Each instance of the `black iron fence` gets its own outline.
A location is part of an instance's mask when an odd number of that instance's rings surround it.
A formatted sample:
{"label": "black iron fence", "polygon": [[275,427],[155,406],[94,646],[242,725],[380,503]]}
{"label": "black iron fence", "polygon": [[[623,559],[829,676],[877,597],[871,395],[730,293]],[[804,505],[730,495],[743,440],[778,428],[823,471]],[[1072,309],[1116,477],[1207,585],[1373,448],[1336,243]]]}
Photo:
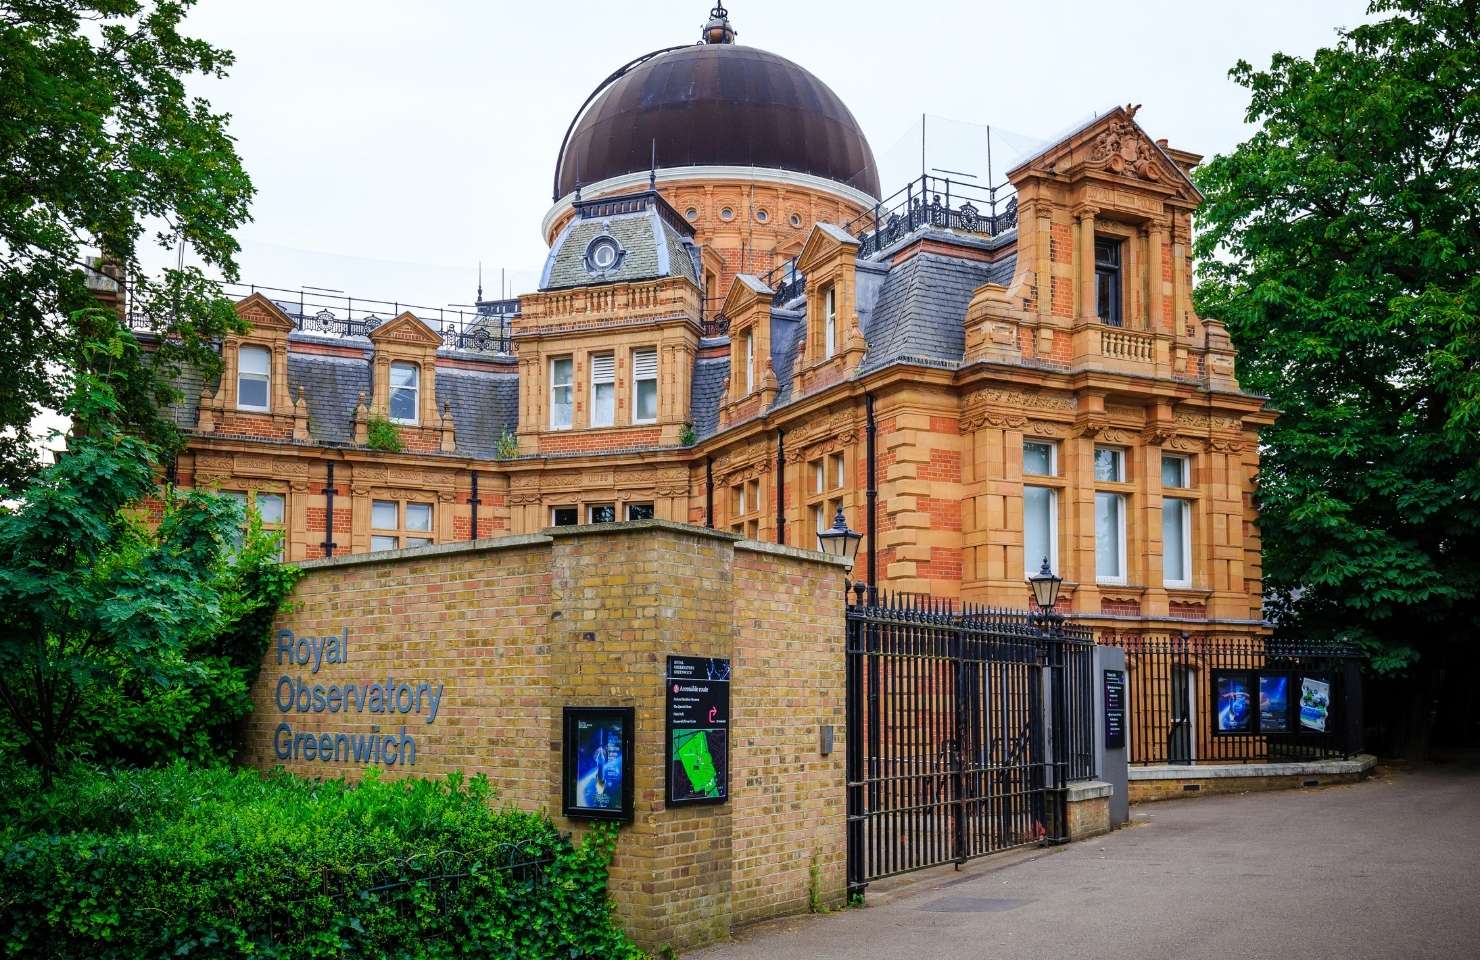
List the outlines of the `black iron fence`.
{"label": "black iron fence", "polygon": [[[373,330],[408,310],[440,334],[445,348],[483,353],[512,354],[512,319],[519,314],[519,299],[486,301],[477,305],[432,307],[354,297],[341,292],[302,287],[293,289],[250,284],[222,282],[218,285],[223,295],[237,301],[257,292],[271,300],[288,316],[298,331],[336,338],[367,337]],[[157,316],[144,313],[130,305],[127,314],[129,325],[135,329],[145,330],[158,329],[167,318],[167,310]]]}
{"label": "black iron fence", "polygon": [[876,602],[850,604],[847,614],[847,780],[849,884],[856,893],[872,880],[943,863],[957,863],[1018,845],[1066,840],[1065,789],[1070,782],[1094,778],[1092,637],[1085,629],[1042,621],[1023,611],[965,607],[911,595],[883,596]]}
{"label": "black iron fence", "polygon": [[878,252],[920,227],[931,226],[987,236],[995,236],[1017,226],[1017,197],[1008,184],[983,187],[967,181],[923,174],[843,227],[860,241],[860,257]]}
{"label": "black iron fence", "polygon": [[1101,637],[1101,642],[1121,647],[1126,655],[1129,692],[1128,721],[1130,763],[1134,765],[1275,762],[1329,759],[1352,756],[1361,750],[1360,652],[1346,644],[1281,641],[1249,636],[1148,634]]}

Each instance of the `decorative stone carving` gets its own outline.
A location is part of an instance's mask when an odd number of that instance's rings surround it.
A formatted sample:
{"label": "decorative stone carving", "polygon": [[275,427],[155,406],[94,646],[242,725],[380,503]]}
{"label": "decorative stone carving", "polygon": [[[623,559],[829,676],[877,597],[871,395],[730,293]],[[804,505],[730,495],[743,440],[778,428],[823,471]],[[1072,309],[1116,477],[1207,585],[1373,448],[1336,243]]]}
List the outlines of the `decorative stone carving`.
{"label": "decorative stone carving", "polygon": [[[1167,177],[1159,161],[1160,154],[1138,130],[1129,118],[1116,120],[1097,136],[1090,148],[1090,162],[1119,175],[1160,183]],[[1134,112],[1128,107],[1128,115],[1133,116]]]}
{"label": "decorative stone carving", "polygon": [[967,409],[984,404],[995,404],[1001,406],[1029,409],[1067,411],[1072,411],[1076,408],[1073,395],[1034,391],[1027,391],[997,388],[985,388],[973,392],[966,397],[964,405]]}

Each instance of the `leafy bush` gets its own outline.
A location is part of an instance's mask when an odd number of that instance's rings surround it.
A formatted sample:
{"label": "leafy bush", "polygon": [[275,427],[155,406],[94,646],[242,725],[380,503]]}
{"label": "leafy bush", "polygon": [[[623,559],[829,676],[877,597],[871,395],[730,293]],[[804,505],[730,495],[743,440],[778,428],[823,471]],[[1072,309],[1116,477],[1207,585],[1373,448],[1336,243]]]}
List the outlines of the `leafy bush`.
{"label": "leafy bush", "polygon": [[503,460],[512,459],[518,456],[519,450],[518,437],[506,427],[497,439],[495,451],[497,459]]}
{"label": "leafy bush", "polygon": [[[613,922],[604,884],[616,830],[598,829],[575,847],[543,815],[493,807],[485,779],[383,781],[371,776],[358,786],[218,768],[198,771],[178,764],[148,771],[74,772],[47,792],[12,782],[0,796],[0,946],[6,957],[123,958],[172,956],[290,958],[344,957],[635,958],[641,956]],[[508,864],[543,861],[538,872]]]}
{"label": "leafy bush", "polygon": [[371,415],[367,421],[367,438],[366,445],[371,449],[384,452],[399,453],[403,451],[403,445],[399,434],[395,426],[386,418],[376,415]]}

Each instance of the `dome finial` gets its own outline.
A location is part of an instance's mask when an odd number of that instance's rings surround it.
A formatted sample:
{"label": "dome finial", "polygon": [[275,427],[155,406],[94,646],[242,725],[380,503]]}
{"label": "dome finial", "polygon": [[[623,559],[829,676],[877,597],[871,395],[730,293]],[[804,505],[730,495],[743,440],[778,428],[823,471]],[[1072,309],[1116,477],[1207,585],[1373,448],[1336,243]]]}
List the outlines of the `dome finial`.
{"label": "dome finial", "polygon": [[710,19],[702,31],[701,38],[704,43],[711,44],[734,44],[737,31],[730,25],[726,8],[720,2],[710,12]]}

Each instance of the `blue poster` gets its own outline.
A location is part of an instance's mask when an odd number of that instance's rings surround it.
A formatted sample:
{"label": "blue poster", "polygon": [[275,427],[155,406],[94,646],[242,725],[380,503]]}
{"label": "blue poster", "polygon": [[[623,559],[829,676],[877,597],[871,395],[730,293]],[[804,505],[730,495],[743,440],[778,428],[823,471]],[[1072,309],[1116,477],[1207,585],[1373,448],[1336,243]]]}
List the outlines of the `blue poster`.
{"label": "blue poster", "polygon": [[1259,676],[1259,726],[1262,733],[1289,732],[1289,677],[1282,674],[1263,675]]}
{"label": "blue poster", "polygon": [[1330,693],[1329,683],[1311,678],[1302,678],[1300,709],[1300,722],[1302,727],[1319,732],[1326,732]]}
{"label": "blue poster", "polygon": [[591,810],[620,810],[622,803],[623,753],[623,718],[619,715],[598,716],[581,716],[575,720],[575,774],[576,778],[573,807]]}
{"label": "blue poster", "polygon": [[1216,733],[1242,733],[1251,731],[1254,712],[1251,700],[1250,681],[1248,674],[1215,674],[1216,711]]}

